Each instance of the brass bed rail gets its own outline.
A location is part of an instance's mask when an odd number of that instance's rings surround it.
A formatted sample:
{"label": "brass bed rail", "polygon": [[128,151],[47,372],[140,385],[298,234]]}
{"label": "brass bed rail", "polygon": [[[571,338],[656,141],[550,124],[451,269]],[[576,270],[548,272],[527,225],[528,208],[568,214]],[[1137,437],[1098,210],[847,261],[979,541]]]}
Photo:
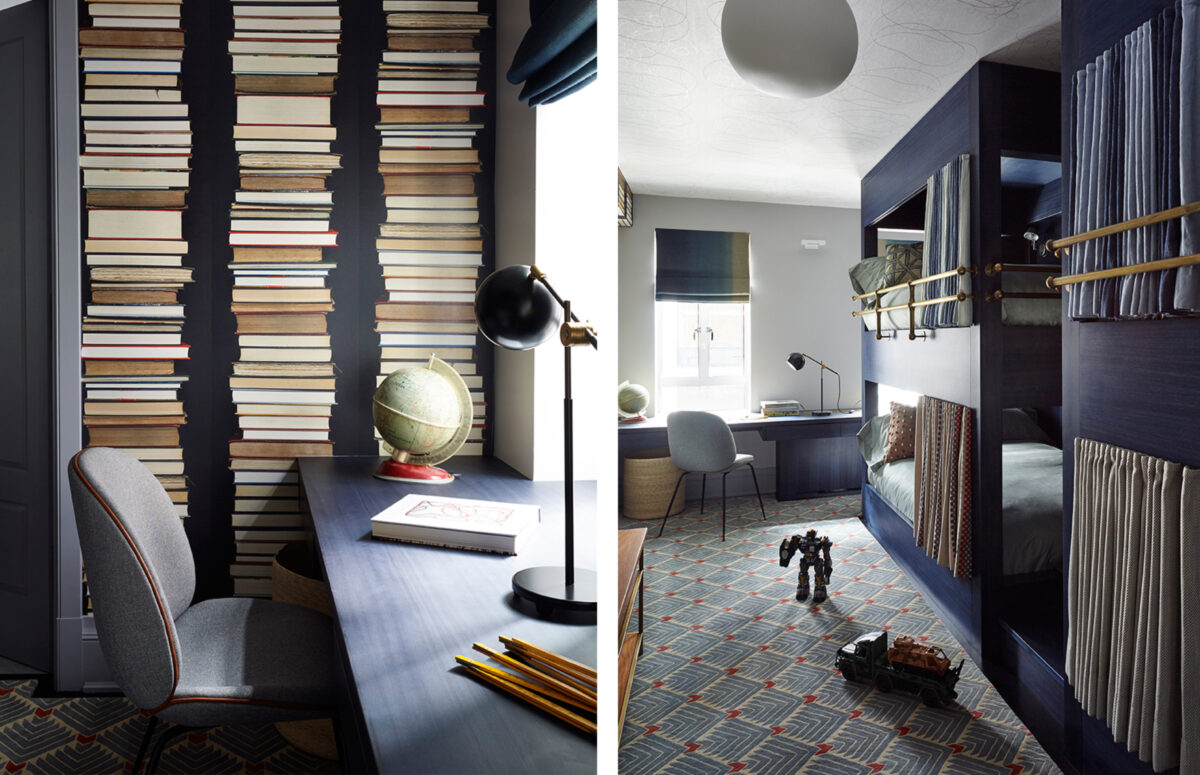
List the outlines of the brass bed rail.
{"label": "brass bed rail", "polygon": [[969,273],[973,275],[976,270],[960,266],[955,269],[905,282],[896,284],[865,293],[852,296],[851,300],[856,301],[874,297],[878,300],[878,297],[889,292],[950,277],[963,275]]}
{"label": "brass bed rail", "polygon": [[[1072,245],[1179,218],[1200,212],[1200,201],[1187,204],[1120,222],[1046,243],[1046,247],[1056,255],[1061,255],[1061,251],[1069,252],[1068,248]],[[1071,275],[1047,278],[1046,284],[1051,290],[1087,281],[1139,274],[1193,265],[1200,264],[1200,253],[1196,253],[1126,266],[1114,267]]]}

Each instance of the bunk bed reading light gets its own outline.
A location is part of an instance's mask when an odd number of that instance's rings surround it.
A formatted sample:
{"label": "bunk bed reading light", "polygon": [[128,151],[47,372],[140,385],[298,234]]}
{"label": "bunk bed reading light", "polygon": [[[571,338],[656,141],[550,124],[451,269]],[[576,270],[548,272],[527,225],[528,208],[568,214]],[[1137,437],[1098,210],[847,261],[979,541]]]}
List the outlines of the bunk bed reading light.
{"label": "bunk bed reading light", "polygon": [[820,410],[810,411],[811,416],[828,416],[833,413],[825,410],[823,403],[823,381],[824,371],[828,370],[838,376],[839,388],[839,405],[840,403],[840,374],[822,362],[805,353],[792,352],[787,358],[787,362],[792,369],[799,372],[804,366],[807,358],[820,366]]}

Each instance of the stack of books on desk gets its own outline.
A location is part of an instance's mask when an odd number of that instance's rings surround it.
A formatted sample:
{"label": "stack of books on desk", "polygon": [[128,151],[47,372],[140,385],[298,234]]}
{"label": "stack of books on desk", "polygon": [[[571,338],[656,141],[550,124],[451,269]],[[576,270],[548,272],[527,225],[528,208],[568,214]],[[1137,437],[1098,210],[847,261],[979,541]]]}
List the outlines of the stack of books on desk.
{"label": "stack of books on desk", "polygon": [[87,7],[93,25],[78,31],[84,88],[80,105],[84,147],[80,162],[87,213],[83,249],[90,282],[90,298],[82,322],[83,416],[89,446],[118,447],[144,462],[167,491],[180,517],[188,516],[188,495],[179,430],[186,420],[181,391],[188,377],[178,372],[178,361],[188,360],[189,346],[183,342],[184,308],[178,294],[192,279],[192,269],[183,265],[189,247],[183,236],[192,140],[187,104],[181,100],[180,75],[185,36],[181,26],[181,0],[138,5],[88,0]]}
{"label": "stack of books on desk", "polygon": [[[472,304],[484,255],[475,176],[482,171],[477,140],[485,97],[478,84],[481,56],[475,45],[476,36],[489,25],[487,15],[479,12],[476,0],[449,0],[439,3],[381,0],[387,27],[387,46],[377,70],[380,146],[379,163],[387,214],[376,243],[386,296],[375,307],[381,349],[378,382],[397,369],[419,366],[432,354],[449,363],[463,377],[474,400],[475,420],[460,454],[482,454],[486,400],[476,364],[476,336]],[[381,455],[390,453],[380,440]]]}
{"label": "stack of books on desk", "polygon": [[228,44],[235,84],[236,120],[233,133],[241,181],[229,210],[233,284],[231,309],[236,318],[239,352],[229,381],[238,417],[239,436],[229,442],[235,489],[232,519],[237,558],[230,568],[236,594],[270,595],[271,557],[286,541],[304,537],[295,457],[331,455],[330,419],[335,398],[335,369],[326,317],[334,309],[328,278],[336,266],[324,253],[337,245],[337,233],[331,229],[333,192],[326,187],[329,176],[342,165],[333,145],[338,135],[332,123],[332,103],[338,70],[341,23],[339,3],[329,1],[290,5],[233,2],[234,37]]}
{"label": "stack of books on desk", "polygon": [[789,416],[795,416],[801,414],[801,407],[799,402],[795,400],[765,400],[760,402],[760,410],[764,417]]}

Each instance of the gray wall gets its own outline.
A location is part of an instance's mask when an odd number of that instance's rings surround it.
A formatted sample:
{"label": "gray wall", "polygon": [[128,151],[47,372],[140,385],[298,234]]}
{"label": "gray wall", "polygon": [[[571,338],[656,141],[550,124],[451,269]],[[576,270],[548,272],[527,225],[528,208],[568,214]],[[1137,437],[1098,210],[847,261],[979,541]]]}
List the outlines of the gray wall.
{"label": "gray wall", "polygon": [[[750,232],[751,240],[751,408],[756,410],[761,399],[795,398],[811,409],[819,403],[819,369],[793,371],[784,360],[791,351],[807,351],[841,373],[843,408],[860,405],[860,323],[849,314],[854,308],[846,272],[860,256],[859,210],[635,195],[633,199],[633,226],[619,229],[620,319],[618,378],[647,386],[653,395],[650,411],[654,412],[655,357],[654,348],[654,228],[680,228]],[[737,434],[739,450],[758,456],[760,470],[768,469],[764,489],[773,481],[774,444],[760,441],[755,433]],[[837,377],[826,374],[825,399],[827,409],[837,400]],[[801,239],[825,240],[826,245],[814,251],[802,248]],[[747,491],[741,481],[737,491]]]}

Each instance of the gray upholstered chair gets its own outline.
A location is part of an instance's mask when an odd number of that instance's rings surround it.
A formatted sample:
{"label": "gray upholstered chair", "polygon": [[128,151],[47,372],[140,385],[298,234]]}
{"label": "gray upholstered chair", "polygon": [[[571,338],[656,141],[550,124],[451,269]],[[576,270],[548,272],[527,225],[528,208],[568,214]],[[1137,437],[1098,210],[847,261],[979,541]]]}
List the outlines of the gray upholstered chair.
{"label": "gray upholstered chair", "polygon": [[755,456],[737,452],[732,432],[726,422],[715,414],[699,411],[677,411],[669,414],[667,420],[669,449],[672,461],[682,472],[678,478],[660,528],[659,536],[661,536],[677,491],[688,473],[702,473],[702,485],[700,510],[703,514],[707,475],[720,473],[722,477],[722,542],[725,539],[726,497],[726,476],[742,464],[750,468],[764,521],[765,511],[753,464]]}
{"label": "gray upholstered chair", "polygon": [[69,477],[83,559],[86,565],[97,633],[106,662],[123,692],[137,707],[152,713],[133,771],[137,773],[159,717],[181,725],[160,735],[151,756],[149,769],[152,773],[168,740],[192,728],[330,717],[334,707],[332,622],[327,616],[300,606],[248,598],[211,599],[192,604],[195,587],[195,567],[188,540],[171,500],[152,473],[135,458],[115,449],[89,448],[76,455],[69,465]]}

